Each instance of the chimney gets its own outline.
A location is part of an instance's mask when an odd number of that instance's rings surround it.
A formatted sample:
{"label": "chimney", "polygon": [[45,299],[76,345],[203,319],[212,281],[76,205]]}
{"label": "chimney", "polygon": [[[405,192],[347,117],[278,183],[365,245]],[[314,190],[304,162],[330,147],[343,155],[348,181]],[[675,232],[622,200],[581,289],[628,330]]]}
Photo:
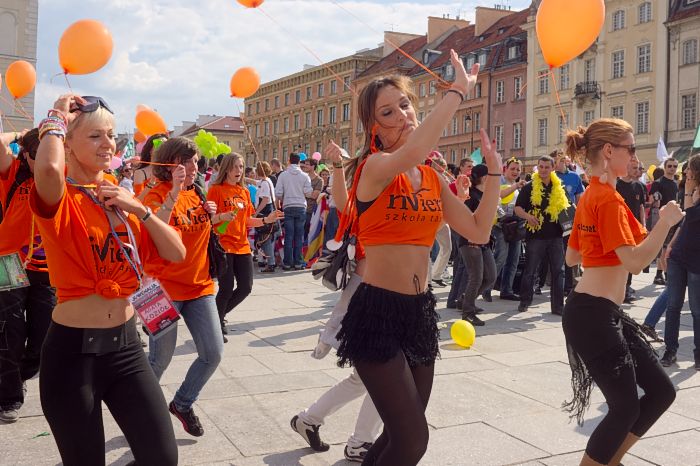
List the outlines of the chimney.
{"label": "chimney", "polygon": [[398,47],[403,47],[404,44],[409,41],[416,38],[421,37],[420,35],[391,31],[385,31],[384,34],[383,51],[382,58],[386,57],[394,51]]}
{"label": "chimney", "polygon": [[509,10],[476,6],[475,12],[475,36],[479,36],[499,20],[513,13]]}
{"label": "chimney", "polygon": [[443,15],[443,18],[434,17],[432,16],[428,17],[428,32],[427,43],[431,44],[446,32],[454,27],[458,29],[461,29],[469,26],[470,22],[466,20],[449,18],[449,15]]}

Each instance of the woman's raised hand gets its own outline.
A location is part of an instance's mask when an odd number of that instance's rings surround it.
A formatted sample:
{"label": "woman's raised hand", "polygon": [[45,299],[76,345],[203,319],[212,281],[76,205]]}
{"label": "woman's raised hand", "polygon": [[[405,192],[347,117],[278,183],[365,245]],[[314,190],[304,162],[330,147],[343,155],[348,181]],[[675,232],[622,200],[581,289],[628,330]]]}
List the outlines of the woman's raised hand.
{"label": "woman's raised hand", "polygon": [[502,172],[502,157],[496,150],[495,140],[491,140],[484,128],[480,128],[481,148],[481,152],[483,160],[487,166],[490,174]]}
{"label": "woman's raised hand", "polygon": [[58,110],[65,118],[68,125],[81,113],[77,109],[77,104],[84,104],[88,103],[80,96],[75,94],[63,94],[55,101],[53,109]]}
{"label": "woman's raised hand", "polygon": [[332,140],[330,141],[323,151],[324,155],[334,163],[342,162],[342,152],[340,147]]}
{"label": "woman's raised hand", "polygon": [[462,93],[466,97],[475,87],[480,66],[477,62],[474,64],[469,72],[467,72],[462,61],[454,50],[450,50],[450,59],[455,72],[455,80],[452,85],[452,88]]}

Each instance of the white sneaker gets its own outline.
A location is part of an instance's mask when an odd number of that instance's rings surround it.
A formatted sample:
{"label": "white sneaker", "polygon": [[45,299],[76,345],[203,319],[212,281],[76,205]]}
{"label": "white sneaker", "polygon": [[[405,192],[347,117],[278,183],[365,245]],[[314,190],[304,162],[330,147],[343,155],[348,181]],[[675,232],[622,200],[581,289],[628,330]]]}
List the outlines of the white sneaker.
{"label": "white sneaker", "polygon": [[344,455],[347,460],[351,462],[356,462],[361,463],[366,455],[368,450],[372,447],[373,443],[367,442],[358,447],[354,447],[347,443],[344,450]]}
{"label": "white sneaker", "polygon": [[309,445],[314,451],[321,452],[329,451],[330,446],[321,440],[319,432],[320,425],[307,424],[301,420],[297,414],[290,421],[291,428],[301,436]]}

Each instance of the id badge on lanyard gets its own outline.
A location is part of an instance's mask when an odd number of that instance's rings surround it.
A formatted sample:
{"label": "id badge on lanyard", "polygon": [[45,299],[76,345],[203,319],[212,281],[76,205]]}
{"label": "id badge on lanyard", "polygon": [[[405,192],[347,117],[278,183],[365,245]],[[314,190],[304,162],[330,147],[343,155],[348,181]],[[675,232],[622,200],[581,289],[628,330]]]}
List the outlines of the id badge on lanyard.
{"label": "id badge on lanyard", "polygon": [[170,298],[157,280],[153,279],[147,282],[144,282],[142,287],[133,294],[129,299],[139,316],[143,324],[149,335],[156,339],[176,327],[176,322],[180,319],[180,315]]}
{"label": "id badge on lanyard", "polygon": [[11,253],[13,254],[3,255],[0,256],[0,291],[6,291],[30,286],[30,283],[27,274],[20,258],[19,253]]}

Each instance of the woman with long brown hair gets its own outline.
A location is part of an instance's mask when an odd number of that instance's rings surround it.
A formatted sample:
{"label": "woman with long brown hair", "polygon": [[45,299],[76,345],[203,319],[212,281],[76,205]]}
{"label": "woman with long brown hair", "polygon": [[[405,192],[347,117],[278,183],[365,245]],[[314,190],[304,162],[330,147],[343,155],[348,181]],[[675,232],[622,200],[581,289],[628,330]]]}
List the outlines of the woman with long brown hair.
{"label": "woman with long brown hair", "polygon": [[438,355],[438,331],[434,297],[428,289],[429,252],[443,219],[460,234],[476,242],[487,242],[496,211],[501,165],[500,158],[485,132],[481,131],[482,151],[490,173],[480,207],[474,214],[450,191],[444,179],[423,163],[459,106],[475,86],[479,65],[475,65],[468,75],[456,53],[451,50],[451,62],[457,78],[423,123],[418,126],[410,80],[405,77],[393,76],[372,80],[360,93],[357,109],[366,134],[362,162],[356,164],[354,180],[343,223],[336,236],[342,236],[351,220],[351,228],[366,251],[366,267],[362,282],[351,299],[339,333],[339,364],[353,364],[366,387],[385,425],[385,429],[364,458],[365,464],[392,465],[416,465],[427,449],[428,427],[424,413],[431,393],[435,360]]}
{"label": "woman with long brown hair", "polygon": [[[583,275],[565,304],[562,324],[567,343],[572,376],[574,399],[565,406],[582,424],[585,411],[589,404],[593,381],[599,387],[608,405],[608,412],[590,436],[581,465],[618,465],[626,452],[648,430],[673,402],[675,395],[673,384],[660,365],[653,350],[644,337],[639,325],[619,309],[624,298],[628,273],[637,274],[652,261],[659,251],[671,227],[682,219],[683,214],[675,202],[670,202],[660,210],[660,218],[656,226],[649,234],[637,220],[615,188],[617,178],[626,175],[628,162],[635,154],[635,143],[632,127],[624,120],[603,118],[575,131],[568,131],[566,139],[567,153],[574,159],[583,154],[588,160],[592,176],[589,186],[579,201],[566,255],[567,265],[583,264]],[[644,390],[644,396],[638,398],[638,386]]]}

